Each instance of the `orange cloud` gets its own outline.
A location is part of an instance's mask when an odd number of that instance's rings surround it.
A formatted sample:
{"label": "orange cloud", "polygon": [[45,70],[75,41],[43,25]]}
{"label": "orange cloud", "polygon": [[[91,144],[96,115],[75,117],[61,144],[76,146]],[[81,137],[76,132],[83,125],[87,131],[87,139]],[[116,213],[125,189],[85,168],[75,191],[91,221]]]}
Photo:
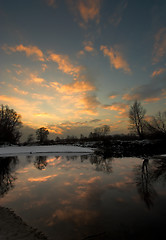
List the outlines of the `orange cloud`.
{"label": "orange cloud", "polygon": [[53,115],[51,115],[47,113],[43,112],[45,113],[34,113],[33,116],[38,117],[49,118],[53,118]]}
{"label": "orange cloud", "polygon": [[37,178],[29,178],[28,181],[31,182],[44,182],[51,178],[53,178],[57,176],[57,174],[53,175]]}
{"label": "orange cloud", "polygon": [[37,75],[32,73],[30,74],[30,78],[29,82],[34,82],[32,83],[40,84],[46,81],[45,80],[45,79],[37,77]]}
{"label": "orange cloud", "polygon": [[153,54],[153,64],[155,64],[159,62],[162,58],[165,54],[166,56],[166,27],[159,29],[159,31],[157,32],[155,36],[155,40]]}
{"label": "orange cloud", "polygon": [[89,109],[85,109],[81,110],[78,110],[77,112],[80,116],[80,114],[87,115],[98,116],[98,113],[96,111]]}
{"label": "orange cloud", "polygon": [[128,63],[123,58],[121,54],[118,50],[114,50],[112,47],[109,49],[105,46],[101,46],[100,49],[102,52],[103,50],[104,56],[108,56],[110,60],[110,64],[114,66],[115,69],[122,69],[127,73],[131,73],[131,70]]}
{"label": "orange cloud", "polygon": [[26,91],[21,90],[16,87],[14,87],[13,90],[19,94],[22,95],[27,95],[29,93]]}
{"label": "orange cloud", "polygon": [[30,46],[24,46],[21,44],[14,47],[12,47],[5,45],[1,48],[8,53],[13,52],[25,52],[26,56],[28,56],[28,57],[33,55],[33,57],[34,55],[36,59],[40,61],[44,61],[44,57],[43,53],[37,46],[33,46],[29,45]]}
{"label": "orange cloud", "polygon": [[20,105],[21,104],[22,106],[22,102],[24,105],[25,101],[24,100],[20,98],[12,97],[4,95],[0,95],[0,101],[4,102],[6,104],[7,103],[8,104],[12,104],[12,106],[14,102],[15,105]]}
{"label": "orange cloud", "polygon": [[156,102],[160,100],[160,98],[156,97],[152,97],[144,99],[144,101],[149,103],[152,102]]}
{"label": "orange cloud", "polygon": [[109,96],[110,99],[114,99],[119,95],[115,94],[113,94]]}
{"label": "orange cloud", "polygon": [[8,96],[4,95],[0,95],[0,100],[2,103],[3,104],[9,104],[11,108],[13,108],[17,111],[18,111],[19,114],[20,112],[24,120],[29,119],[29,116],[33,116],[33,113],[39,111],[38,106],[41,103],[39,102],[33,102],[33,105],[32,102],[28,101],[24,100],[26,99],[21,98]]}
{"label": "orange cloud", "polygon": [[42,64],[42,67],[41,65],[43,72],[45,72],[45,70],[49,67],[45,64]]}
{"label": "orange cloud", "polygon": [[133,100],[140,99],[140,94],[125,94],[122,98],[122,99],[130,101]]}
{"label": "orange cloud", "polygon": [[55,125],[51,125],[53,126],[47,126],[47,127],[49,131],[50,132],[61,135],[63,134],[63,129]]}
{"label": "orange cloud", "polygon": [[93,43],[90,41],[86,41],[82,44],[84,44],[84,50],[88,52],[94,52],[94,50]]}
{"label": "orange cloud", "polygon": [[71,62],[68,56],[66,55],[62,55],[49,52],[49,55],[48,60],[50,60],[57,63],[58,65],[58,69],[67,74],[72,75],[76,77],[78,77],[78,76],[80,72],[83,68],[82,66],[74,66]]}
{"label": "orange cloud", "polygon": [[160,69],[154,71],[151,76],[154,77],[159,75],[165,72],[165,69],[164,68],[160,68]]}
{"label": "orange cloud", "polygon": [[6,96],[7,95],[0,95],[0,102],[5,105],[7,104],[11,107],[9,108],[14,108],[17,112],[21,114],[23,122],[27,125],[33,128],[33,127],[38,128],[38,127],[42,127],[44,123],[43,124],[43,119],[54,120],[59,120],[57,114],[51,113],[52,114],[48,113],[42,112],[41,108],[42,102],[42,100],[34,100],[36,101],[30,100],[26,100],[22,98]]}
{"label": "orange cloud", "polygon": [[47,100],[47,101],[55,99],[54,98],[54,97],[42,94],[33,93],[32,96],[32,98],[40,100],[45,100],[43,101]]}
{"label": "orange cloud", "polygon": [[100,103],[97,99],[96,96],[90,96],[86,95],[80,99],[76,105],[78,108],[82,108],[85,109],[81,112],[85,114],[85,113],[89,115],[89,114],[92,115],[97,115],[96,110],[99,105],[100,107]]}
{"label": "orange cloud", "polygon": [[80,15],[86,24],[87,22],[88,24],[89,20],[96,20],[97,24],[99,22],[100,14],[100,4],[101,0],[83,0],[85,1],[79,0],[78,3],[78,10],[80,14]]}
{"label": "orange cloud", "polygon": [[78,57],[82,56],[86,53],[82,50],[80,50],[77,54]]}
{"label": "orange cloud", "polygon": [[116,111],[118,111],[120,115],[125,115],[126,113],[127,110],[128,112],[129,106],[127,104],[123,103],[119,103],[119,102],[116,103],[116,102],[112,104],[113,105],[104,105],[103,108],[106,109]]}
{"label": "orange cloud", "polygon": [[75,93],[79,93],[83,92],[92,91],[96,89],[90,82],[86,81],[75,81],[74,83],[63,85],[57,82],[53,82],[52,81],[51,86],[55,88],[58,92],[63,93],[70,94],[68,95]]}

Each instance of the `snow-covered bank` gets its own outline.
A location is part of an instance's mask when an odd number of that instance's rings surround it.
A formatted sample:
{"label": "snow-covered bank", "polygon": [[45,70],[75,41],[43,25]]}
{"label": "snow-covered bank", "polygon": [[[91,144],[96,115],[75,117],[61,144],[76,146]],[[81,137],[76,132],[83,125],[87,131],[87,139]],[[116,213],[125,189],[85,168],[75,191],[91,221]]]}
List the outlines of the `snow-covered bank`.
{"label": "snow-covered bank", "polygon": [[0,156],[9,155],[27,154],[31,154],[46,153],[93,153],[93,150],[89,148],[80,147],[76,146],[68,145],[53,145],[49,146],[14,146],[0,147]]}

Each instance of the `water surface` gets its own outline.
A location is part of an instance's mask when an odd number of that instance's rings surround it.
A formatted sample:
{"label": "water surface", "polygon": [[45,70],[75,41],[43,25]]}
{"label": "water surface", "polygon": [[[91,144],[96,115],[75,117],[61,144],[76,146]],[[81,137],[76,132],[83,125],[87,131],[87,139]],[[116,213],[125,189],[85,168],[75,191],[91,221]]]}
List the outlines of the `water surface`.
{"label": "water surface", "polygon": [[11,208],[28,224],[42,231],[51,239],[61,240],[64,239],[70,240],[81,239],[155,239],[165,234],[166,203],[166,159],[160,159],[122,158],[112,158],[104,159],[100,156],[93,155],[73,156],[37,156],[33,155],[29,156],[21,156],[0,158],[0,205]]}

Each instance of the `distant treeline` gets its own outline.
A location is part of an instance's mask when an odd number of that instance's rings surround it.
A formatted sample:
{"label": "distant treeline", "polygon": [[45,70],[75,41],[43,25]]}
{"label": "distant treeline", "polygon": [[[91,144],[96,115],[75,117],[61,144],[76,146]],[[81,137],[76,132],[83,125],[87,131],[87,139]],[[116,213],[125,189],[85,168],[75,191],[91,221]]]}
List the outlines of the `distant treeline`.
{"label": "distant treeline", "polygon": [[[155,116],[146,116],[146,110],[142,106],[140,102],[136,101],[130,106],[128,115],[129,117],[129,128],[130,134],[120,134],[112,135],[110,127],[111,126],[105,125],[95,128],[93,132],[90,132],[88,136],[84,136],[83,134],[80,134],[80,137],[72,136],[63,137],[57,136],[55,139],[49,140],[48,135],[49,137],[49,131],[46,127],[42,127],[36,130],[36,135],[30,134],[29,135],[23,145],[28,145],[39,144],[41,145],[46,144],[75,144],[80,143],[82,144],[88,142],[95,142],[93,141],[99,142],[101,141],[105,143],[115,140],[120,140],[129,141],[143,139],[166,139],[166,111],[162,112],[158,112]],[[22,124],[21,120],[21,116],[15,110],[11,109],[7,106],[1,105],[0,110],[0,144],[18,144],[21,136],[22,135],[21,130]]]}

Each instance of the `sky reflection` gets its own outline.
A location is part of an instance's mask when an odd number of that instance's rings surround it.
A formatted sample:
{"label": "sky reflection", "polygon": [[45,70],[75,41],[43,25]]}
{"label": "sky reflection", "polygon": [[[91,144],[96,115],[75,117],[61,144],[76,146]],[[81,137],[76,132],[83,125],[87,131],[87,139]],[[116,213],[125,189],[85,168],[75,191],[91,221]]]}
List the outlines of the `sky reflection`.
{"label": "sky reflection", "polygon": [[[121,239],[127,239],[132,232],[133,236],[142,236],[142,234],[153,237],[162,232],[162,226],[164,223],[164,217],[166,213],[165,204],[166,197],[165,190],[165,180],[166,172],[164,169],[165,163],[160,159],[150,159],[145,167],[145,160],[136,158],[104,159],[100,156],[88,155],[86,156],[67,156],[30,156],[32,157],[21,156],[16,160],[7,158],[5,167],[1,168],[6,170],[0,172],[1,178],[1,194],[0,205],[10,207],[29,224],[41,230],[52,239],[82,239],[95,234],[103,234],[101,239]],[[2,190],[5,183],[10,182],[11,177],[11,173],[15,175],[12,188],[6,188],[6,194],[4,195]],[[4,165],[4,160],[1,158],[0,164]],[[8,181],[2,181],[8,177]],[[126,238],[123,233],[127,234]],[[148,229],[146,227],[148,221]]]}

